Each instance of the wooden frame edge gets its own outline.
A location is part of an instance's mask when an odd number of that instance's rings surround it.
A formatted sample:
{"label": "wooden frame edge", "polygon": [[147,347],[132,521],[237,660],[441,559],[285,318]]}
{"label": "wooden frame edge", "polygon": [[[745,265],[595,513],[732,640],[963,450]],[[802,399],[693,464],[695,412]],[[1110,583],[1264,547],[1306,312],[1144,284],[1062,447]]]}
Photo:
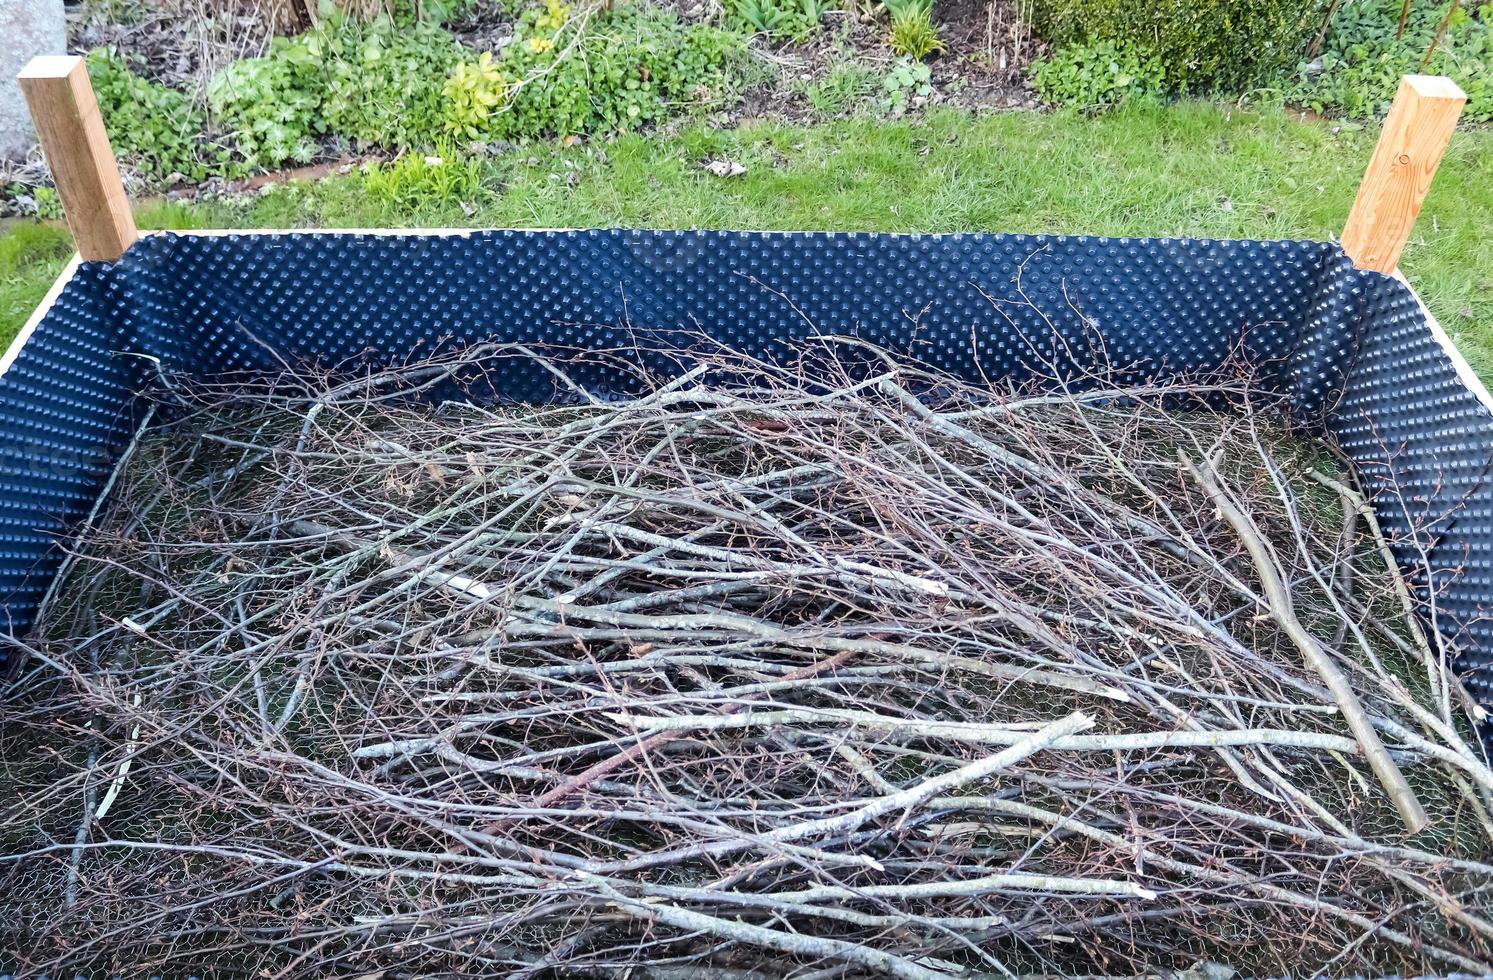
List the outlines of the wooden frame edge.
{"label": "wooden frame edge", "polygon": [[[672,233],[689,234],[715,232],[736,234],[797,236],[808,235],[899,237],[904,238],[932,238],[996,234],[1001,233],[976,230],[925,232],[806,229],[732,228],[623,227],[617,226],[579,227],[481,226],[462,228],[431,228],[421,227],[399,228],[345,228],[331,227],[275,228],[162,229],[140,230],[140,238],[164,235],[188,237],[213,237],[310,234],[321,235],[359,235],[388,237],[411,236],[452,237],[496,232],[553,233],[559,234],[592,231],[618,231],[626,233]],[[1293,242],[1301,239],[1197,238],[1159,235],[1106,236],[1066,233],[1028,233],[1028,238],[1122,238],[1129,241],[1156,240],[1256,243]],[[1321,241],[1322,245],[1333,245],[1337,242]]]}
{"label": "wooden frame edge", "polygon": [[414,235],[441,237],[467,236],[472,234],[493,231],[520,230],[538,232],[569,232],[583,229],[549,228],[505,229],[501,228],[315,228],[254,228],[232,229],[162,229],[142,230],[139,235],[142,239],[155,236],[168,235],[187,237],[214,237],[313,234],[361,235],[391,237]]}
{"label": "wooden frame edge", "polygon": [[1393,275],[1414,297],[1433,337],[1450,360],[1459,378],[1467,389],[1477,396],[1484,408],[1493,414],[1493,396],[1481,378],[1462,354],[1454,341],[1431,312],[1415,289],[1398,268]]}

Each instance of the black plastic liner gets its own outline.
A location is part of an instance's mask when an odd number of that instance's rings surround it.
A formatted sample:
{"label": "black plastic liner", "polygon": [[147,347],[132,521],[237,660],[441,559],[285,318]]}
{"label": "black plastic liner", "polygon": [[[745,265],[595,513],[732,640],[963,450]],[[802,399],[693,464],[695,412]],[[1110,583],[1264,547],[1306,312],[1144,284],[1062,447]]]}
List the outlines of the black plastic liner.
{"label": "black plastic liner", "polygon": [[[1,377],[0,628],[22,638],[60,561],[59,544],[93,505],[140,419],[139,391],[163,374],[211,378],[278,371],[287,362],[342,368],[416,359],[452,346],[490,340],[636,350],[662,372],[671,362],[655,352],[700,338],[769,358],[797,339],[823,334],[852,335],[965,377],[1021,381],[1102,363],[1133,381],[1238,370],[1241,364],[1287,397],[1291,412],[1339,442],[1374,492],[1374,504],[1414,590],[1436,590],[1435,628],[1458,650],[1457,665],[1473,694],[1493,704],[1493,628],[1484,612],[1493,600],[1493,415],[1476,380],[1466,378],[1407,286],[1384,275],[1356,271],[1336,245],[1305,242],[1233,242],[976,235],[604,231],[342,234],[150,235],[115,265],[84,264]],[[548,401],[556,396],[554,379],[536,365],[512,361],[489,394],[505,400]],[[582,379],[600,395],[627,394],[628,376],[596,369]]]}

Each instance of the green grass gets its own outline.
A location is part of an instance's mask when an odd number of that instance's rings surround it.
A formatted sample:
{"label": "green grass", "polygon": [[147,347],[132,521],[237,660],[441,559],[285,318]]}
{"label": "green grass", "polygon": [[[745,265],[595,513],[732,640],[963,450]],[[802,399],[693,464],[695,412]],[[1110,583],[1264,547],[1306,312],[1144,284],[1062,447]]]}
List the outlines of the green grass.
{"label": "green grass", "polygon": [[44,224],[24,223],[14,225],[0,237],[0,350],[4,349],[42,299],[53,281],[64,267],[72,250],[71,238],[64,229]]}
{"label": "green grass", "polygon": [[[1328,239],[1341,230],[1376,135],[1373,129],[1296,121],[1278,110],[1248,111],[1186,102],[1163,108],[1138,108],[1095,119],[1066,115],[1012,113],[975,117],[949,110],[902,122],[859,118],[810,128],[761,123],[726,132],[691,127],[667,137],[632,136],[594,146],[524,148],[483,165],[477,182],[444,178],[471,191],[466,202],[424,193],[419,174],[383,180],[376,195],[357,174],[283,188],[257,198],[141,209],[142,227],[406,227],[423,226],[636,227],[1065,233],[1105,235]],[[1493,129],[1459,131],[1440,170],[1401,266],[1480,373],[1493,375]],[[23,254],[12,266],[0,265],[0,337],[12,332],[59,264],[55,250],[7,247]],[[721,155],[746,165],[747,174],[725,180],[704,173],[700,163]]]}

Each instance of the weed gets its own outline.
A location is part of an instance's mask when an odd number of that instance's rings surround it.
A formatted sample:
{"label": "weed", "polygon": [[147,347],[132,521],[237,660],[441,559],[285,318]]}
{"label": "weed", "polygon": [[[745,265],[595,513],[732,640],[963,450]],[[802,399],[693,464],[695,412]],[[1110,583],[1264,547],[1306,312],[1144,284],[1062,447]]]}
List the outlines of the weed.
{"label": "weed", "polygon": [[54,187],[46,186],[37,186],[32,191],[32,195],[35,201],[36,211],[36,217],[41,220],[60,220],[64,218],[64,213],[58,193]]}
{"label": "weed", "polygon": [[324,88],[320,112],[325,131],[371,146],[401,148],[427,148],[442,134],[447,109],[443,83],[461,58],[461,49],[450,33],[426,22],[400,27],[386,17],[367,24],[323,22],[322,28],[307,37],[314,55],[319,59]]}
{"label": "weed", "polygon": [[904,56],[897,62],[883,79],[881,106],[884,112],[898,116],[905,114],[909,109],[919,107],[932,97],[931,69],[927,65]]}
{"label": "weed", "polygon": [[203,137],[206,121],[184,93],[148,81],[132,71],[124,59],[104,49],[96,49],[87,56],[88,71],[113,148],[125,164],[152,184],[203,179],[214,155]]}
{"label": "weed", "polygon": [[834,0],[731,0],[728,8],[736,21],[753,32],[780,38],[806,39],[818,27],[825,14],[835,7]]}
{"label": "weed", "polygon": [[481,139],[483,128],[490,116],[504,104],[510,81],[495,61],[492,52],[483,52],[477,60],[460,63],[445,84],[444,93],[447,100],[447,128],[472,140]]}
{"label": "weed", "polygon": [[1041,36],[1060,49],[1072,45],[1094,45],[1107,41],[1139,53],[1145,59],[1153,58],[1164,68],[1167,82],[1174,92],[1242,92],[1276,76],[1295,61],[1331,0],[1023,0],[1022,8]]}
{"label": "weed", "polygon": [[801,91],[815,115],[824,119],[832,119],[850,115],[870,98],[876,87],[875,73],[869,68],[853,62],[839,62],[826,73],[801,87]]}
{"label": "weed", "polygon": [[[1484,3],[1471,13],[1462,5],[1450,11],[1445,3],[1411,5],[1403,34],[1397,29],[1402,0],[1346,0],[1335,18],[1322,55],[1312,63],[1301,65],[1282,93],[1286,100],[1323,112],[1332,112],[1354,117],[1373,117],[1386,112],[1402,75],[1412,73],[1446,74],[1454,79],[1468,95],[1462,118],[1482,122],[1493,120],[1493,4]],[[1437,39],[1443,20],[1446,28]]]}
{"label": "weed", "polygon": [[238,60],[214,76],[208,90],[209,103],[218,126],[230,133],[246,169],[265,169],[279,166],[288,161],[307,162],[315,156],[317,136],[327,128],[320,113],[323,91],[318,61],[319,49],[308,37],[298,38],[275,38],[266,57]]}
{"label": "weed", "polygon": [[684,104],[707,102],[725,87],[728,69],[742,49],[742,37],[706,25],[683,26],[672,12],[653,7],[631,6],[592,15],[589,21],[569,15],[569,9],[553,2],[544,12],[530,11],[520,23],[513,41],[499,54],[460,64],[447,83],[447,128],[469,138],[496,139],[627,131],[661,118]]}
{"label": "weed", "polygon": [[470,204],[483,197],[483,174],[480,160],[460,153],[453,143],[440,144],[433,155],[407,154],[387,164],[367,164],[362,168],[364,189],[372,199],[386,202],[397,209],[411,209],[428,200],[456,201]]}
{"label": "weed", "polygon": [[1030,69],[1031,83],[1041,98],[1050,105],[1090,112],[1100,112],[1131,101],[1157,99],[1166,91],[1165,74],[1158,59],[1147,55],[1129,43],[1101,41],[1091,44],[1070,45],[1059,49],[1049,58],[1034,61]]}

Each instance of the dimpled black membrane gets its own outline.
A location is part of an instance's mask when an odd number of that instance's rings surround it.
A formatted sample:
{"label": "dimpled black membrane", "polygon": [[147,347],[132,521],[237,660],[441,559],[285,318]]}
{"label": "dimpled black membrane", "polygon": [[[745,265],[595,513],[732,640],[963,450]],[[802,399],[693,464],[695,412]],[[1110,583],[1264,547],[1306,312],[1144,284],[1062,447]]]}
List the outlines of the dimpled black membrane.
{"label": "dimpled black membrane", "polygon": [[[93,505],[140,418],[138,393],[167,374],[211,379],[272,375],[291,363],[354,371],[486,340],[622,350],[661,373],[676,363],[663,352],[706,341],[768,358],[815,334],[857,337],[974,381],[1026,382],[1103,366],[1128,381],[1240,371],[1241,366],[1287,397],[1294,414],[1338,442],[1363,475],[1413,589],[1436,591],[1435,628],[1457,649],[1457,666],[1479,699],[1493,704],[1493,630],[1483,612],[1493,594],[1493,493],[1485,486],[1493,449],[1493,413],[1461,376],[1407,286],[1386,276],[1356,271],[1337,245],[1307,242],[1208,241],[967,234],[930,235],[582,230],[416,234],[302,233],[148,236],[115,265],[84,264],[0,379],[0,415],[7,440],[0,464],[0,606],[9,635],[22,638],[60,561],[60,544]],[[560,396],[554,377],[534,363],[514,358],[484,379],[483,398],[544,402]],[[636,373],[590,365],[576,377],[600,396],[626,396],[636,384]]]}

